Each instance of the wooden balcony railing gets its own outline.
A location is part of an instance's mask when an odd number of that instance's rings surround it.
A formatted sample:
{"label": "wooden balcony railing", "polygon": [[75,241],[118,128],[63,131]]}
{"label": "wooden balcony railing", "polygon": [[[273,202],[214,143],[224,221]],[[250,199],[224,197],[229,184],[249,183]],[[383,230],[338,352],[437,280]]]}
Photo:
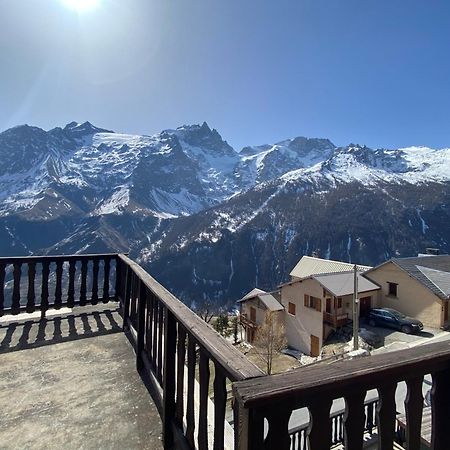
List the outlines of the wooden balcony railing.
{"label": "wooden balcony railing", "polygon": [[69,307],[91,305],[95,305],[99,303],[107,303],[112,300],[118,300],[120,276],[116,276],[121,267],[118,263],[118,254],[98,255],[40,256],[0,258],[0,316],[7,314],[16,315],[23,312],[30,313],[37,311],[44,313],[50,309],[59,309],[65,306]]}
{"label": "wooden balcony railing", "polygon": [[448,450],[448,420],[450,413],[450,341],[414,347],[405,350],[349,360],[342,360],[326,365],[318,365],[306,367],[282,374],[268,376],[249,381],[236,382],[233,387],[234,394],[239,405],[239,425],[234,425],[239,431],[239,449],[267,449],[288,450],[291,445],[288,424],[292,411],[307,406],[312,420],[307,437],[310,450],[328,450],[332,444],[332,429],[330,415],[330,409],[333,399],[345,398],[346,409],[344,419],[344,447],[351,450],[362,448],[365,423],[364,400],[368,390],[377,389],[379,398],[376,416],[379,449],[392,449],[395,435],[396,409],[395,394],[398,382],[405,381],[408,389],[405,402],[406,420],[406,443],[408,450],[420,450],[421,422],[423,410],[422,386],[425,374],[432,374],[431,404],[432,408],[432,426],[431,449],[436,450]]}
{"label": "wooden balcony railing", "polygon": [[329,324],[336,328],[346,325],[349,321],[347,313],[343,314],[338,314],[328,313],[324,310],[323,317],[324,322]]}
{"label": "wooden balcony railing", "polygon": [[[395,395],[397,384],[403,380],[407,384],[405,437],[408,450],[418,450],[420,446],[423,404],[422,391],[424,375],[432,373],[431,415],[432,419],[431,448],[435,450],[448,450],[447,424],[450,410],[450,342],[442,342],[369,357],[308,366],[282,374],[266,376],[243,355],[127,256],[119,254],[83,255],[18,258],[0,258],[0,315],[24,312],[46,311],[51,308],[93,305],[102,302],[119,301],[123,312],[124,328],[135,348],[137,369],[150,383],[153,398],[162,415],[164,448],[208,449],[270,449],[283,450],[291,448],[293,435],[287,427],[293,410],[308,407],[312,421],[300,440],[306,441],[310,450],[329,449],[335,440],[343,436],[345,449],[361,449],[367,422],[367,413],[364,401],[367,391],[377,388],[379,400],[375,417],[380,449],[392,449],[395,433],[396,406]],[[336,419],[329,416],[332,400],[344,397],[346,406],[345,413]],[[234,417],[234,429],[230,426],[228,414]],[[231,384],[233,398],[229,398],[227,389]]]}
{"label": "wooden balcony railing", "polygon": [[[218,449],[233,448],[238,435],[231,430],[231,443],[229,437],[230,427],[226,421],[227,401],[227,383],[262,376],[263,372],[254,365],[238,350],[230,344],[191,310],[170,293],[137,264],[124,255],[119,255],[124,289],[124,327],[130,329],[130,335],[136,351],[138,369],[146,373],[149,377],[155,392],[154,400],[160,409],[163,421],[163,436],[165,448]],[[212,405],[209,392],[214,400]],[[209,433],[207,429],[213,429],[213,433]]]}
{"label": "wooden balcony railing", "polygon": [[[308,431],[311,424],[307,423],[290,430],[289,429],[290,443],[290,450],[308,450]],[[333,446],[344,442],[344,429],[345,409],[332,413],[330,416],[332,435],[331,444]],[[367,401],[364,404],[364,411],[365,415],[364,430],[369,435],[371,435],[376,427],[376,410],[378,403],[378,399]]]}
{"label": "wooden balcony railing", "polygon": [[248,315],[245,313],[243,313],[239,315],[240,322],[244,327],[257,328],[258,324],[257,326],[256,322],[248,318]]}

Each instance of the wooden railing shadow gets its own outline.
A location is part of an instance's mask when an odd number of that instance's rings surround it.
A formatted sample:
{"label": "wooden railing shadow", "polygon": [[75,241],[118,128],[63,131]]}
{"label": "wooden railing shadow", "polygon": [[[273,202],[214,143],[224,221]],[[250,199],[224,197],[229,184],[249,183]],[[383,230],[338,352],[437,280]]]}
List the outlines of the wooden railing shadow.
{"label": "wooden railing shadow", "polygon": [[70,313],[66,315],[6,324],[0,324],[0,354],[8,352],[33,348],[65,342],[88,338],[115,333],[122,332],[122,321],[119,309],[110,309],[87,311],[76,313]]}

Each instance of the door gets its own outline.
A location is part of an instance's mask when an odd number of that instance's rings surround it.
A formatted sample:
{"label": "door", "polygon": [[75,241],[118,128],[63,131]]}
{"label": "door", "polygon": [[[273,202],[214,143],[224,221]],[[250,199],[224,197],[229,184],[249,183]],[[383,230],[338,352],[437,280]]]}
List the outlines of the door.
{"label": "door", "polygon": [[256,322],[256,309],[254,307],[250,307],[250,320],[254,322]]}
{"label": "door", "polygon": [[326,312],[330,314],[331,314],[331,298],[327,298],[326,301]]}
{"label": "door", "polygon": [[444,301],[444,323],[445,325],[447,321],[448,323],[448,301]]}
{"label": "door", "polygon": [[317,336],[311,335],[311,351],[310,355],[314,357],[317,356],[319,356],[320,352],[320,342],[318,337]]}
{"label": "door", "polygon": [[371,308],[371,296],[366,296],[368,297],[364,297],[359,300],[359,313],[360,317],[366,317],[368,314]]}

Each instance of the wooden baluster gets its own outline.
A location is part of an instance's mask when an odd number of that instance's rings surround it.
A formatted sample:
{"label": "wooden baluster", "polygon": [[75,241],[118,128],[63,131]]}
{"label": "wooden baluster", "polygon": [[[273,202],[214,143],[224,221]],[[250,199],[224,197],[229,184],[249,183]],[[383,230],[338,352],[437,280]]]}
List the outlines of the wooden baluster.
{"label": "wooden baluster", "polygon": [[371,402],[366,405],[365,404],[366,414],[366,419],[365,428],[369,433],[371,436],[374,426],[374,403]]}
{"label": "wooden baluster", "polygon": [[361,392],[356,392],[353,394],[345,397],[346,406],[344,416],[344,446],[346,450],[362,450],[365,422],[365,409],[364,402],[366,391]]}
{"label": "wooden baluster", "polygon": [[156,369],[157,363],[158,347],[157,345],[158,341],[158,328],[159,306],[159,302],[155,297],[154,302],[153,323],[153,328],[152,357],[152,361],[155,371]]}
{"label": "wooden baluster", "polygon": [[199,370],[199,388],[200,392],[199,397],[199,415],[198,446],[199,450],[208,450],[208,402],[209,382],[210,376],[209,359],[203,349],[200,349]]}
{"label": "wooden baluster", "polygon": [[184,408],[184,373],[186,353],[186,331],[184,327],[178,322],[178,330],[177,353],[177,385],[176,408],[176,419],[179,427],[182,428],[183,426]]}
{"label": "wooden baluster", "polygon": [[49,303],[49,284],[48,286],[49,281],[50,267],[50,262],[44,261],[42,264],[42,275],[41,298],[41,303],[40,307],[43,317],[48,309]]}
{"label": "wooden baluster", "polygon": [[163,374],[164,378],[163,383],[163,440],[165,448],[172,448],[174,443],[173,424],[175,417],[176,406],[175,401],[175,385],[176,375],[175,371],[176,349],[176,341],[177,337],[176,320],[172,313],[166,308],[165,315],[164,338],[164,367]]}
{"label": "wooden baluster", "polygon": [[102,300],[105,304],[109,302],[110,292],[109,293],[110,272],[110,265],[111,261],[109,257],[106,257],[104,261],[104,273],[103,294],[103,300]]}
{"label": "wooden baluster", "polygon": [[406,445],[408,450],[420,450],[421,446],[421,430],[423,407],[423,396],[422,394],[423,376],[417,377],[406,380],[407,388],[407,393],[405,401],[405,407],[407,427],[406,434]]}
{"label": "wooden baluster", "polygon": [[214,383],[214,450],[219,450],[224,448],[224,427],[227,397],[226,382],[226,376],[222,367],[216,362],[214,365],[215,370]]}
{"label": "wooden baluster", "polygon": [[129,331],[130,309],[131,293],[131,269],[128,265],[125,270],[125,278],[124,291],[123,306],[122,313],[123,319],[123,323],[122,327],[124,332]]}
{"label": "wooden baluster", "polygon": [[258,450],[265,448],[264,439],[264,416],[259,409],[245,409],[239,402],[235,400],[233,405],[234,421],[235,449]]}
{"label": "wooden baluster", "polygon": [[80,306],[85,306],[87,302],[87,279],[88,265],[88,261],[84,259],[83,259],[81,263],[81,275],[80,296]]}
{"label": "wooden baluster", "polygon": [[123,308],[126,272],[124,269],[124,264],[117,256],[115,259],[115,277],[114,298],[116,302],[119,302],[121,308]]}
{"label": "wooden baluster", "polygon": [[196,357],[196,344],[192,336],[189,334],[188,345],[188,376],[187,399],[186,424],[186,438],[191,448],[195,448],[194,437],[195,424],[194,409],[194,399],[195,379]]}
{"label": "wooden baluster", "polygon": [[35,284],[36,266],[35,262],[31,262],[29,263],[28,264],[28,286],[27,301],[26,312],[31,313],[35,311]]}
{"label": "wooden baluster", "polygon": [[142,355],[144,347],[145,335],[145,317],[146,295],[146,286],[141,280],[138,285],[138,296],[137,300],[138,304],[137,315],[137,324],[136,359],[136,365],[138,372],[144,367],[143,362]]}
{"label": "wooden baluster", "polygon": [[332,418],[331,416],[332,435],[332,443],[333,445],[336,441],[337,443],[338,435],[338,421],[339,417],[337,416],[333,416]]}
{"label": "wooden baluster", "polygon": [[448,432],[450,412],[450,387],[449,383],[450,377],[450,369],[445,369],[445,370],[435,373],[432,376],[433,383],[431,393],[432,421],[431,450],[445,450],[449,448],[448,436]]}
{"label": "wooden baluster", "polygon": [[[268,433],[265,442],[265,447],[270,449],[275,448],[282,450],[288,450],[290,443],[288,429],[288,425],[291,414],[291,410],[286,406],[278,409],[270,409],[266,411],[266,416],[269,424]],[[330,429],[330,440],[331,438],[331,427]]]}
{"label": "wooden baluster", "polygon": [[56,265],[56,277],[55,296],[54,307],[55,309],[59,309],[61,307],[62,303],[62,281],[63,265],[63,261],[59,260],[57,260]]}
{"label": "wooden baluster", "polygon": [[332,400],[330,399],[322,399],[324,400],[314,401],[309,407],[311,418],[311,425],[308,437],[310,448],[316,450],[329,450],[331,443],[331,430],[330,411]]}
{"label": "wooden baluster", "polygon": [[164,316],[164,308],[162,304],[159,305],[158,324],[158,343],[157,366],[157,370],[156,374],[157,378],[162,386],[162,380],[163,358],[163,338]]}
{"label": "wooden baluster", "polygon": [[93,261],[93,267],[92,288],[92,297],[91,301],[92,305],[96,305],[98,302],[98,283],[99,265],[99,261],[97,257]]}
{"label": "wooden baluster", "polygon": [[136,318],[137,312],[137,299],[136,301],[137,293],[137,279],[136,275],[132,270],[131,273],[131,279],[130,284],[131,282],[130,303],[130,322],[133,328],[136,330],[137,326]]}
{"label": "wooden baluster", "polygon": [[147,307],[146,312],[147,310],[146,333],[146,340],[145,344],[147,355],[150,361],[152,361],[152,350],[153,316],[153,302],[154,294],[148,291],[147,296]]}
{"label": "wooden baluster", "polygon": [[20,292],[21,270],[21,263],[14,263],[13,268],[14,266],[13,273],[13,279],[14,285],[13,283],[12,305],[12,314],[19,314],[20,310]]}
{"label": "wooden baluster", "polygon": [[74,306],[75,294],[75,282],[76,264],[76,260],[72,259],[69,262],[69,279],[68,283],[67,300],[67,305],[70,309]]}
{"label": "wooden baluster", "polygon": [[4,311],[4,295],[5,277],[5,273],[6,265],[4,264],[0,264],[0,317],[3,315]]}
{"label": "wooden baluster", "polygon": [[395,435],[395,429],[396,407],[395,398],[396,384],[391,384],[378,388],[379,396],[379,401],[377,409],[377,419],[379,439],[379,448],[384,449],[392,449]]}

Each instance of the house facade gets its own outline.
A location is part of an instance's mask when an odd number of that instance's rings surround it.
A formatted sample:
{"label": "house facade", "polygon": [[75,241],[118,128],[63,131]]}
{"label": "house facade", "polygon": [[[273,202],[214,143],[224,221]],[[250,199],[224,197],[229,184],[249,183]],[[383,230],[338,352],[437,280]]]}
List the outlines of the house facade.
{"label": "house facade", "polygon": [[[289,346],[312,356],[319,356],[324,340],[334,331],[350,322],[353,318],[354,272],[348,272],[324,273],[295,279],[281,286],[281,302],[284,307],[285,314],[286,334]],[[361,272],[358,272],[358,297],[360,301],[359,315],[366,315],[371,307],[378,305],[380,287],[361,276]]]}
{"label": "house facade", "polygon": [[450,255],[431,256],[425,255],[411,258],[394,258],[366,272],[363,276],[381,286],[380,306],[393,308],[411,317],[418,319],[426,326],[434,328],[449,327],[450,275]]}
{"label": "house facade", "polygon": [[245,334],[245,340],[250,343],[254,341],[258,327],[262,324],[268,311],[278,313],[283,319],[283,307],[276,297],[278,293],[268,293],[260,289],[255,288],[238,301],[240,316],[240,322]]}

